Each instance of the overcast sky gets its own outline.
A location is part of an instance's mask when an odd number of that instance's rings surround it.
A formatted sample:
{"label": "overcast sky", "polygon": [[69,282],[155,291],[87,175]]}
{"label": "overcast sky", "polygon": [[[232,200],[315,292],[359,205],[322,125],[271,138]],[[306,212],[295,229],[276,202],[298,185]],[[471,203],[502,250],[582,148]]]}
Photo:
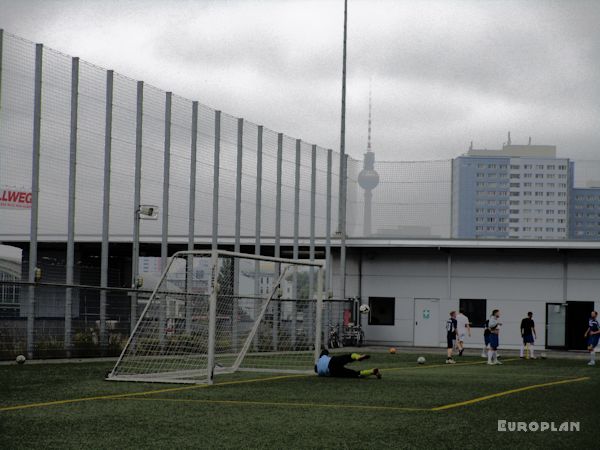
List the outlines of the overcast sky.
{"label": "overcast sky", "polygon": [[[466,151],[472,139],[476,148],[500,148],[509,129],[514,143],[526,143],[529,135],[536,144],[556,144],[560,156],[582,159],[600,159],[600,0],[528,1],[403,1],[349,0],[348,36],[347,153],[358,159],[366,149],[369,79],[373,89],[373,148],[379,160],[423,160],[451,158]],[[300,1],[66,0],[0,0],[0,27],[15,34],[177,94],[309,142],[339,150],[343,19],[343,0]]]}

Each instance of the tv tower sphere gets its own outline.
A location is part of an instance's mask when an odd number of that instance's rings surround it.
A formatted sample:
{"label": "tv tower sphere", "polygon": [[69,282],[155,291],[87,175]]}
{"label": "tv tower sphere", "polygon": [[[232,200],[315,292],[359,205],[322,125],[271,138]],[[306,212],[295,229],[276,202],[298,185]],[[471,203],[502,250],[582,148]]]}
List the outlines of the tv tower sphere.
{"label": "tv tower sphere", "polygon": [[358,178],[358,182],[360,187],[366,190],[371,190],[375,188],[379,183],[380,178],[378,173],[374,169],[374,162],[375,156],[373,152],[369,151],[364,154],[364,161],[363,170],[359,173]]}

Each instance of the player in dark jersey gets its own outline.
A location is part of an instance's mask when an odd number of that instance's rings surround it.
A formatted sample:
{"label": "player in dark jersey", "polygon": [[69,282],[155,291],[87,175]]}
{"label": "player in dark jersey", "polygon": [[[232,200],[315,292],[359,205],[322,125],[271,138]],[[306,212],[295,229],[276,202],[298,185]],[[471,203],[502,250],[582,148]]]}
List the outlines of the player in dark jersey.
{"label": "player in dark jersey", "polygon": [[456,338],[457,334],[457,327],[456,312],[451,310],[450,316],[446,322],[447,340],[447,355],[446,364],[454,364],[455,362],[453,358],[452,353],[454,346],[454,342]]}
{"label": "player in dark jersey", "polygon": [[595,364],[595,347],[597,346],[600,339],[600,331],[599,324],[597,318],[598,314],[596,311],[592,311],[591,316],[588,323],[588,328],[584,336],[587,337],[588,349],[590,353],[590,360],[587,365],[594,366]]}
{"label": "player in dark jersey", "polygon": [[[533,345],[536,338],[537,338],[536,333],[534,320],[532,319],[533,313],[528,311],[527,317],[522,319],[520,328],[522,339],[522,343],[520,349],[520,358],[524,358],[526,356],[531,359],[535,359]],[[528,349],[528,352],[524,351]]]}

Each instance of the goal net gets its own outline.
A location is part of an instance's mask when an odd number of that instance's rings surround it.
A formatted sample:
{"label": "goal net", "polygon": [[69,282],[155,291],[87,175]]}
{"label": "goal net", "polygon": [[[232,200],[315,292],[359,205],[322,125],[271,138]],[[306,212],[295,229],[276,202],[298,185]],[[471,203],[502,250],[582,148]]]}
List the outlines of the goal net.
{"label": "goal net", "polygon": [[243,370],[288,373],[311,372],[320,352],[323,279],[324,268],[321,262],[265,257],[222,251],[187,251],[176,253],[171,259],[158,284],[147,302],[134,330],[116,364],[107,377],[108,380],[186,383],[211,383],[215,375]]}

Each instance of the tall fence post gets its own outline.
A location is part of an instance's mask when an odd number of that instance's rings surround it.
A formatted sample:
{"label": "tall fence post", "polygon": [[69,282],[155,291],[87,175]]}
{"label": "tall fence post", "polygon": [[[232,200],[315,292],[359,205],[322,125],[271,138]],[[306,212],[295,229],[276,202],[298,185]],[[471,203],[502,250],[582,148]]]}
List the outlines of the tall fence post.
{"label": "tall fence post", "polygon": [[215,121],[214,154],[213,177],[213,194],[212,217],[212,251],[218,250],[218,246],[219,204],[219,180],[220,158],[220,133],[221,111],[215,111]]}
{"label": "tall fence post", "polygon": [[[331,256],[331,229],[332,211],[331,212],[332,203],[332,149],[327,149],[327,166],[326,189],[326,228],[325,232],[326,244],[325,248],[326,256],[326,270],[325,274],[326,278],[325,284],[325,288],[329,294],[332,288],[331,283],[331,271],[332,267]],[[330,303],[328,303],[329,307]]]}
{"label": "tall fence post", "polygon": [[[293,244],[293,259],[299,259],[299,226],[300,204],[300,196],[301,156],[301,140],[297,138],[296,142],[295,165],[295,183],[294,206]],[[297,270],[295,268],[292,279],[293,287],[292,289],[294,301],[292,303],[292,315],[291,319],[292,327],[291,341],[293,346],[295,347],[297,330],[297,300],[299,299],[298,280]]]}
{"label": "tall fence post", "polygon": [[[195,221],[196,183],[197,147],[198,123],[198,101],[192,102],[192,120],[191,143],[190,181],[189,200],[188,229],[188,243],[187,247],[188,251],[194,251]],[[194,260],[193,256],[188,256],[187,262],[186,299],[185,328],[187,333],[192,332],[193,298],[193,288],[194,272],[193,270]]]}
{"label": "tall fence post", "polygon": [[[167,267],[168,257],[169,216],[169,201],[170,179],[170,161],[171,137],[172,92],[166,92],[165,99],[164,147],[163,170],[163,188],[162,211],[161,260],[161,271]],[[161,348],[164,346],[165,338],[167,299],[166,295],[161,295],[159,307],[159,340]]]}
{"label": "tall fence post", "polygon": [[[315,231],[316,209],[316,170],[317,146],[313,144],[312,146],[311,159],[311,176],[310,199],[310,226],[309,249],[309,258],[312,263],[315,259]],[[309,314],[309,318],[315,318],[314,309],[317,305],[312,301],[316,299],[314,288],[315,269],[314,266],[310,266],[309,271],[309,303],[310,307]],[[308,325],[310,326],[309,330],[312,330],[315,324],[311,323]],[[321,329],[316,329],[317,333],[321,333]],[[308,336],[313,336],[313,334],[309,332]]]}
{"label": "tall fence post", "polygon": [[[28,279],[29,283],[34,283],[35,279],[37,263],[38,225],[39,203],[39,179],[40,157],[41,117],[43,49],[43,44],[36,44],[35,61],[34,102],[33,139],[32,172],[32,195],[30,225],[30,233]],[[35,286],[30,285],[28,289],[27,328],[27,353],[29,359],[33,359],[34,352],[35,298],[36,291]]]}
{"label": "tall fence post", "polygon": [[3,62],[3,56],[4,30],[0,28],[0,112],[2,109],[2,88]]}
{"label": "tall fence post", "polygon": [[[256,208],[255,223],[255,247],[254,251],[256,255],[261,255],[261,225],[262,203],[262,168],[263,134],[263,126],[258,126],[257,131],[257,150],[256,173],[256,189],[255,204]],[[254,296],[260,296],[260,281],[262,274],[260,261],[256,260],[255,262],[254,275]],[[272,334],[272,341],[276,341],[276,334],[275,327],[273,327]],[[276,305],[272,303],[270,309],[274,317],[275,313]]]}
{"label": "tall fence post", "polygon": [[[241,232],[241,208],[242,186],[243,152],[243,143],[244,119],[238,117],[237,126],[237,149],[236,172],[236,190],[234,244],[234,252],[240,252]],[[238,257],[233,260],[234,264],[233,294],[232,303],[232,312],[236,318],[238,309],[240,274],[240,262]],[[237,349],[238,330],[237,325],[237,320],[232,320],[232,333],[234,348]]]}
{"label": "tall fence post", "polygon": [[106,324],[107,294],[108,280],[109,242],[110,193],[111,171],[112,135],[112,120],[113,90],[114,72],[108,69],[106,79],[105,131],[104,155],[103,205],[102,226],[101,261],[101,282],[100,301],[100,337],[101,351],[102,355],[106,354],[108,343]]}
{"label": "tall fence post", "polygon": [[132,246],[132,287],[134,290],[131,294],[130,327],[131,333],[133,333],[137,320],[137,285],[139,273],[139,252],[140,230],[140,213],[141,181],[142,157],[143,109],[143,93],[144,85],[143,81],[137,81],[137,88],[136,123],[136,142],[135,161],[134,184],[134,203],[133,207],[134,213],[133,239]]}
{"label": "tall fence post", "polygon": [[[281,208],[282,186],[282,174],[283,152],[283,134],[278,132],[277,145],[276,174],[276,195],[275,218],[275,234],[274,257],[281,257]],[[282,313],[281,303],[277,303],[276,306],[273,319],[274,327]],[[277,263],[275,267],[275,272],[274,281],[278,279],[281,273],[281,264]],[[275,330],[274,333],[273,349],[277,351],[278,345],[278,338],[277,333]]]}
{"label": "tall fence post", "polygon": [[[70,143],[69,166],[68,218],[67,235],[66,276],[66,283],[71,286],[74,281],[74,262],[75,244],[74,240],[75,220],[76,177],[77,159],[77,135],[78,113],[78,96],[79,74],[79,58],[75,57],[72,60],[71,91]],[[72,343],[72,303],[73,289],[69,287],[65,291],[64,336],[64,346],[67,357],[71,357]]]}

